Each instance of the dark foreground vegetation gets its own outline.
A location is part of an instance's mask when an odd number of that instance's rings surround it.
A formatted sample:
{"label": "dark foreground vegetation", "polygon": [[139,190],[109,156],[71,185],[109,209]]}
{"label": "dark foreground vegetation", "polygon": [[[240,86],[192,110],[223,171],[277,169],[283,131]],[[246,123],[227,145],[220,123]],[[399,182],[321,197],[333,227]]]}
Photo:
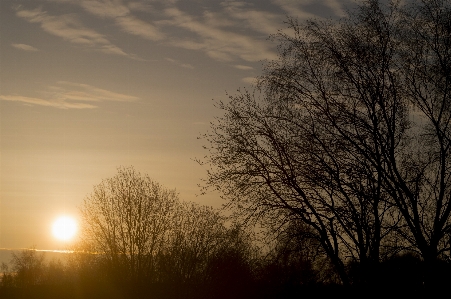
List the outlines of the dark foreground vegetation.
{"label": "dark foreground vegetation", "polygon": [[211,130],[204,136],[208,153],[202,162],[209,167],[204,191],[215,190],[222,193],[230,218],[209,207],[180,201],[175,191],[169,190],[131,168],[120,168],[117,175],[102,182],[85,199],[80,209],[82,222],[81,239],[66,263],[47,262],[33,249],[14,256],[8,268],[4,265],[0,291],[1,298],[297,298],[308,295],[321,296],[341,295],[361,297],[371,295],[424,295],[447,288],[451,275],[451,3],[443,0],[415,0],[382,4],[375,0],[369,0],[338,22],[311,21],[301,24],[292,18],[288,22],[291,33],[281,32],[273,37],[279,42],[280,58],[269,63],[254,92],[240,92],[225,103],[217,103],[224,115],[211,124]]}
{"label": "dark foreground vegetation", "polygon": [[[155,272],[152,279],[136,281],[130,281],[125,272],[119,273],[113,269],[105,256],[82,253],[70,253],[65,263],[57,261],[45,262],[44,255],[32,249],[26,250],[13,256],[8,269],[3,264],[3,277],[0,287],[0,298],[66,298],[70,299],[87,298],[109,298],[113,299],[130,298],[301,298],[313,296],[344,296],[348,298],[360,297],[364,294],[387,296],[399,295],[416,297],[422,295],[431,295],[444,289],[424,289],[424,264],[420,258],[410,255],[396,256],[380,263],[378,269],[374,269],[374,282],[370,284],[359,284],[358,269],[358,264],[350,265],[348,269],[350,277],[355,279],[353,286],[343,286],[334,276],[332,270],[323,257],[307,257],[308,253],[287,248],[284,243],[283,246],[265,256],[251,257],[244,252],[253,248],[223,248],[217,254],[199,262],[196,268],[205,262],[205,268],[194,277],[182,279],[179,273],[172,269],[166,269],[159,265],[160,272]],[[451,266],[443,262],[441,276],[444,280],[439,283],[445,287],[450,280]],[[167,265],[168,259],[162,256],[156,263]]]}

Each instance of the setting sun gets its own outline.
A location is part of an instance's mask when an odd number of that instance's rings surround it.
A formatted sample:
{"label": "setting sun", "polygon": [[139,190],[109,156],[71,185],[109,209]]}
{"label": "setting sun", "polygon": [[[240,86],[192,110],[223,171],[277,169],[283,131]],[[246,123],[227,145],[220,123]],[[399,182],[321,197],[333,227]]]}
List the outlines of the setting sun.
{"label": "setting sun", "polygon": [[60,240],[64,241],[68,241],[72,239],[75,235],[77,231],[77,224],[74,218],[72,218],[67,216],[64,216],[57,218],[53,224],[52,229],[53,236]]}

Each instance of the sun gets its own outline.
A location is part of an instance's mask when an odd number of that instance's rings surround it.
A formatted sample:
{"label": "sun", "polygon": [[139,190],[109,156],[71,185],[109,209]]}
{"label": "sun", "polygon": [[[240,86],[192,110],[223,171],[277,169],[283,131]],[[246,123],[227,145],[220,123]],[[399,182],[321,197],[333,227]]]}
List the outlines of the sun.
{"label": "sun", "polygon": [[77,229],[77,223],[74,218],[67,216],[61,216],[55,220],[52,226],[52,232],[54,236],[58,239],[62,241],[70,241],[76,235]]}

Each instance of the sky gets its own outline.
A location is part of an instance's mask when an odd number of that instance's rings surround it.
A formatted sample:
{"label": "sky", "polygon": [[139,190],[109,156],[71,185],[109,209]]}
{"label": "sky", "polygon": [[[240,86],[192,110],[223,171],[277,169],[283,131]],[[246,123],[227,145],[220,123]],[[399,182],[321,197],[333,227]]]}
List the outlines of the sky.
{"label": "sky", "polygon": [[177,189],[180,199],[219,207],[222,202],[215,193],[199,196],[201,180],[206,177],[206,169],[194,161],[206,154],[198,137],[207,132],[210,122],[222,114],[213,104],[228,97],[226,92],[233,95],[239,87],[251,89],[256,76],[260,75],[266,62],[277,58],[277,44],[269,39],[270,35],[286,28],[287,15],[302,21],[308,19],[335,19],[346,16],[346,11],[354,2],[350,0],[266,0],[241,1],[197,0],[0,0],[0,248],[24,248],[34,246],[39,249],[63,249],[66,245],[51,236],[51,223],[62,214],[77,216],[82,201],[102,179],[114,176],[119,166],[131,166],[170,189]]}

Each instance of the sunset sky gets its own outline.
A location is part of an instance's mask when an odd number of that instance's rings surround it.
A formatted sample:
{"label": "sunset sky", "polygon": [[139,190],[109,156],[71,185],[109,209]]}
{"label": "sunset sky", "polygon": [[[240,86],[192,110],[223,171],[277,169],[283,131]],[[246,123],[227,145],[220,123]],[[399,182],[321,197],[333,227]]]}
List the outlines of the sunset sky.
{"label": "sunset sky", "polygon": [[82,200],[101,180],[115,175],[119,166],[131,166],[169,188],[178,190],[181,199],[217,206],[221,204],[217,193],[196,197],[205,169],[192,160],[206,155],[197,137],[208,130],[208,124],[221,112],[213,106],[215,101],[227,99],[226,91],[233,95],[238,88],[250,88],[255,76],[260,76],[264,60],[277,58],[276,44],[267,37],[285,27],[286,16],[291,15],[299,19],[344,17],[353,0],[255,0],[251,1],[163,0],[0,0],[0,248],[20,248],[34,246],[41,249],[61,249],[64,245],[51,236],[51,224],[61,214],[76,215]]}

